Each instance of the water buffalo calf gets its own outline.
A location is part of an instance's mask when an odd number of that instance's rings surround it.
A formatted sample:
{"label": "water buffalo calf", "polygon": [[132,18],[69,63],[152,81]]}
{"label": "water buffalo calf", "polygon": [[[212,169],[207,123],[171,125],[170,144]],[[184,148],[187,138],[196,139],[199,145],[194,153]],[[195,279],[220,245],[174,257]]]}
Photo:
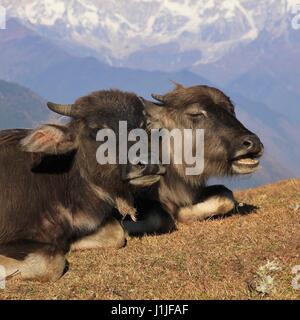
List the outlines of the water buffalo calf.
{"label": "water buffalo calf", "polygon": [[[232,191],[221,185],[207,187],[207,182],[210,177],[221,177],[254,173],[259,167],[259,159],[262,155],[264,148],[258,136],[250,131],[237,119],[234,106],[229,97],[217,88],[200,85],[186,88],[176,83],[175,89],[164,95],[152,95],[157,102],[148,101],[144,99],[147,114],[149,129],[165,128],[169,130],[175,129],[193,129],[193,142],[195,148],[195,129],[204,129],[204,169],[202,173],[195,175],[186,175],[186,168],[190,167],[185,163],[174,165],[174,148],[170,148],[171,164],[166,166],[167,171],[158,186],[153,186],[140,202],[143,215],[139,215],[141,219],[136,225],[126,220],[125,227],[130,234],[165,232],[172,230],[175,226],[175,221],[190,222],[228,213],[236,206]],[[150,209],[149,200],[153,199],[156,210]],[[145,199],[149,199],[147,207],[143,206]],[[161,208],[157,207],[160,202]]]}
{"label": "water buffalo calf", "polygon": [[47,107],[59,114],[71,117],[71,121],[67,125],[45,124],[36,129],[30,130],[21,129],[2,131],[0,137],[0,264],[5,267],[7,276],[19,273],[24,279],[55,280],[62,276],[67,266],[65,254],[70,248],[79,249],[109,246],[120,247],[125,244],[125,234],[120,224],[114,217],[114,211],[119,210],[122,215],[132,214],[132,199],[130,182],[134,180],[134,185],[143,186],[143,180],[147,186],[150,181],[158,181],[152,176],[160,176],[164,171],[160,165],[127,165],[109,164],[99,165],[96,159],[96,151],[99,145],[95,137],[100,128],[110,128],[118,132],[119,120],[127,120],[129,130],[140,127],[145,123],[143,105],[138,97],[134,94],[117,91],[102,91],[93,93],[76,101],[74,105],[60,105],[49,103]]}

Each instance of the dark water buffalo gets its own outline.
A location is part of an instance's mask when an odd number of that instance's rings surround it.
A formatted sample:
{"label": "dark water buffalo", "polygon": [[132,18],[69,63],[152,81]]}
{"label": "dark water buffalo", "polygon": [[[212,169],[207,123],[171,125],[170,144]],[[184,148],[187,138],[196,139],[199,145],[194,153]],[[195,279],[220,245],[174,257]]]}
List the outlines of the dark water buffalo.
{"label": "dark water buffalo", "polygon": [[79,99],[72,105],[56,105],[49,102],[48,106],[53,112],[71,117],[71,121],[67,125],[45,124],[34,130],[9,130],[0,132],[0,265],[5,267],[7,276],[18,273],[25,279],[56,280],[64,273],[67,265],[65,254],[70,248],[77,249],[109,246],[120,247],[125,243],[124,231],[120,224],[114,217],[114,213],[117,209],[122,215],[134,215],[130,182],[134,181],[135,186],[149,185],[149,181],[158,181],[152,177],[163,174],[163,168],[159,165],[99,165],[95,156],[99,143],[95,138],[99,129],[108,128],[118,131],[119,120],[127,120],[129,130],[142,127],[145,120],[143,103],[136,95],[117,91],[101,91]]}
{"label": "dark water buffalo", "polygon": [[[208,178],[248,174],[255,172],[259,166],[259,159],[263,153],[263,146],[259,138],[253,133],[244,127],[242,123],[236,118],[234,105],[226,95],[218,89],[206,86],[197,86],[186,88],[176,83],[176,89],[164,95],[152,95],[156,103],[144,100],[146,106],[149,124],[149,129],[156,128],[166,128],[170,130],[175,128],[186,129],[204,129],[204,171],[198,175],[186,175],[186,164],[175,165],[171,157],[171,164],[167,166],[167,172],[160,182],[159,187],[153,187],[151,192],[146,193],[140,203],[140,211],[143,212],[138,223],[133,224],[126,220],[125,226],[130,234],[166,232],[174,228],[174,221],[189,222],[228,213],[236,206],[232,191],[221,185],[206,187]],[[151,203],[150,199],[154,200],[152,208]]]}

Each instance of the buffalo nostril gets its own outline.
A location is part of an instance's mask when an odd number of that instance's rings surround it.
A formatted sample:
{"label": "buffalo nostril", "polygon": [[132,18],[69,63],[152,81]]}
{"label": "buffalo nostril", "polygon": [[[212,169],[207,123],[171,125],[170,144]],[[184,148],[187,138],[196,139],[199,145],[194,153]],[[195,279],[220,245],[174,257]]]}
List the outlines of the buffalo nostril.
{"label": "buffalo nostril", "polygon": [[138,165],[137,166],[141,169],[145,169],[147,165],[144,163],[140,162],[136,164]]}
{"label": "buffalo nostril", "polygon": [[253,142],[250,140],[248,139],[244,141],[243,144],[247,149],[251,149],[253,146]]}

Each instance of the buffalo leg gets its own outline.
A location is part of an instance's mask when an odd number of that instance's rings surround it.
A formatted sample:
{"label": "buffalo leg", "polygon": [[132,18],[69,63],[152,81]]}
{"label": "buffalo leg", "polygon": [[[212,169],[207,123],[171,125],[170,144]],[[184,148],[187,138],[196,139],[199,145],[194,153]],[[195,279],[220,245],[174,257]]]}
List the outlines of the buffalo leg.
{"label": "buffalo leg", "polygon": [[71,250],[83,250],[87,249],[106,248],[114,248],[118,249],[124,247],[126,243],[126,239],[124,230],[119,222],[115,219],[111,219],[104,225],[94,233],[78,240],[71,245]]}
{"label": "buffalo leg", "polygon": [[207,187],[202,190],[201,197],[199,203],[191,206],[181,208],[178,213],[177,220],[184,223],[188,223],[199,220],[203,220],[211,217],[221,215],[225,215],[232,211],[235,207],[236,203],[232,191],[221,185]]}
{"label": "buffalo leg", "polygon": [[64,255],[64,252],[51,245],[29,242],[25,241],[23,242],[4,244],[0,244],[0,265],[5,271],[6,278],[17,276],[27,280],[50,281],[55,281],[64,275],[68,268],[68,263]]}
{"label": "buffalo leg", "polygon": [[137,212],[138,210],[137,219],[136,223],[129,219],[123,221],[123,225],[128,235],[133,236],[154,235],[170,233],[176,229],[175,221],[170,214],[163,209],[160,203],[155,201],[146,199],[142,199],[141,201],[137,201]]}

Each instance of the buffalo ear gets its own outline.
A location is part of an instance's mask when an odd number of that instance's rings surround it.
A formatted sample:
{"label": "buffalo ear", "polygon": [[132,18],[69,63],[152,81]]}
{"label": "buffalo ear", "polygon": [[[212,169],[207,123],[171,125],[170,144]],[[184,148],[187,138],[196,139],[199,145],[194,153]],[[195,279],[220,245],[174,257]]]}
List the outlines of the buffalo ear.
{"label": "buffalo ear", "polygon": [[46,124],[34,130],[21,140],[21,147],[23,151],[31,153],[59,154],[63,154],[71,151],[77,149],[75,138],[68,127],[64,126],[56,125]]}

